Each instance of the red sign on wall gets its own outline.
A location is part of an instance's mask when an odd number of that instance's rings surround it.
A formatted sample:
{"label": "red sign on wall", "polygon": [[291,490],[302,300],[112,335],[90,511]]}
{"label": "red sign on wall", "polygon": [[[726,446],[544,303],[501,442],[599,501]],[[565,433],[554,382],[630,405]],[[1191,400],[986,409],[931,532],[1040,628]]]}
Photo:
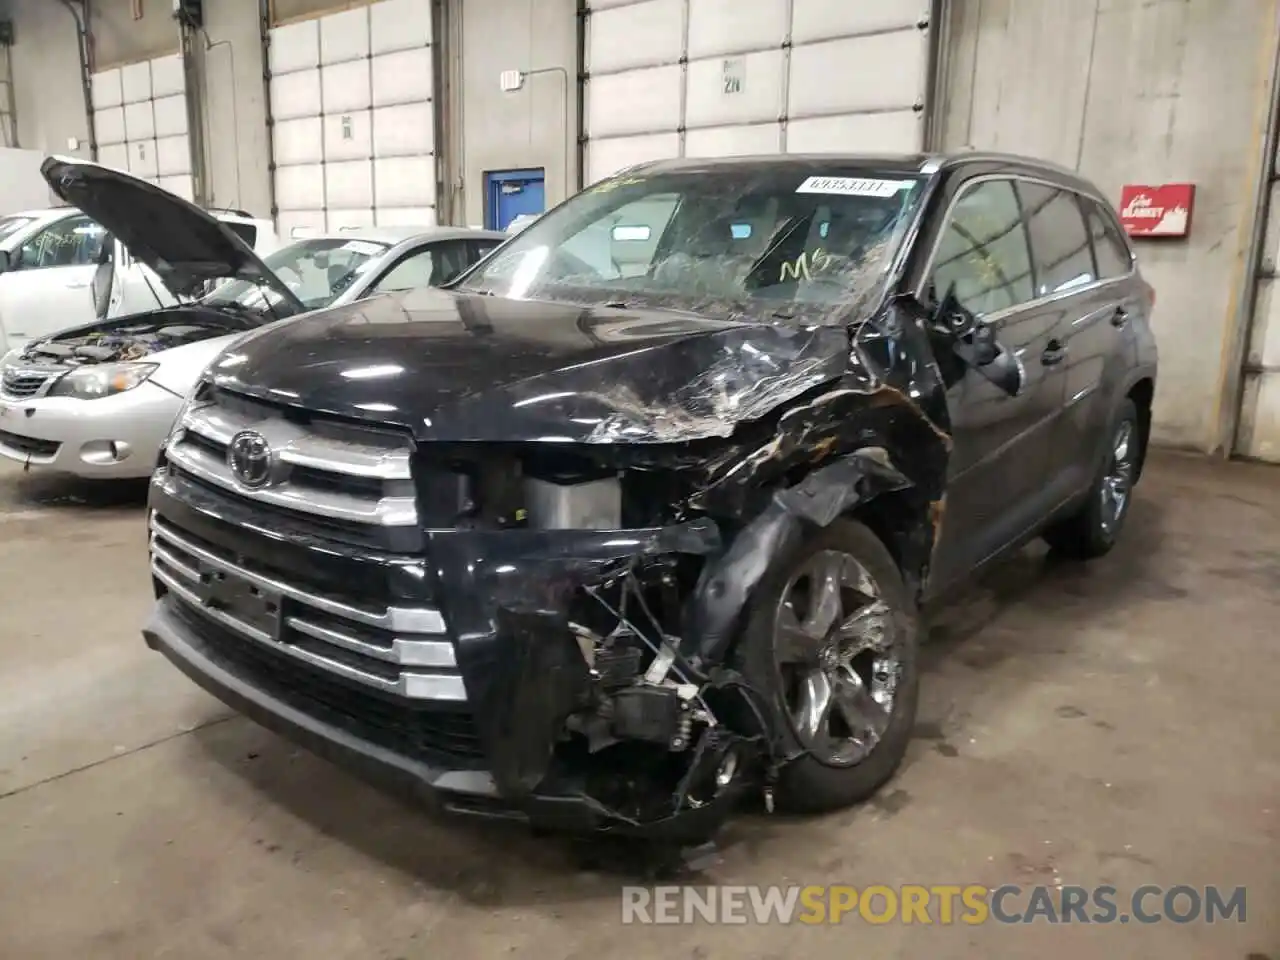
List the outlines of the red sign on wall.
{"label": "red sign on wall", "polygon": [[1133,237],[1182,237],[1188,234],[1194,199],[1195,185],[1190,183],[1175,183],[1159,185],[1126,185],[1121,189],[1120,218],[1127,233]]}

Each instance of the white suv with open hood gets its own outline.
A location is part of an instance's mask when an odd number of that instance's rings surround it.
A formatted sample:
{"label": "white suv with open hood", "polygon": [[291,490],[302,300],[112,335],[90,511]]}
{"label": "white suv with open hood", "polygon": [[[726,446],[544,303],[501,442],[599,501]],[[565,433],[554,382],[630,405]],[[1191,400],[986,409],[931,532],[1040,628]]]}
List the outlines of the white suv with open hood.
{"label": "white suv with open hood", "polygon": [[[151,473],[159,450],[186,395],[208,363],[234,339],[267,323],[382,293],[442,283],[455,277],[506,238],[500,233],[445,227],[372,228],[299,240],[262,259],[253,252],[232,225],[170,193],[116,170],[85,161],[54,157],[40,168],[55,194],[101,224],[162,284],[173,305],[86,324],[36,339],[0,358],[0,458],[88,477],[144,477]],[[100,316],[111,265],[103,262],[92,282]],[[0,250],[0,271],[8,257]],[[214,281],[226,281],[203,293]]]}

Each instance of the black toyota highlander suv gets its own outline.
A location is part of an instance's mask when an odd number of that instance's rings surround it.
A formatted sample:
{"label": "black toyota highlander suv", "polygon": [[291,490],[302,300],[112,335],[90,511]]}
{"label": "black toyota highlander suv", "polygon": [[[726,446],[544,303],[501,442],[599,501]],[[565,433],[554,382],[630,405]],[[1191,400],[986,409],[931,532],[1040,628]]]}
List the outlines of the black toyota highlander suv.
{"label": "black toyota highlander suv", "polygon": [[[328,757],[458,811],[518,817],[540,826],[690,840],[710,834],[745,791],[792,810],[827,809],[865,799],[891,776],[904,754],[917,706],[919,613],[996,557],[1040,535],[1061,553],[1083,559],[1108,552],[1123,528],[1146,448],[1157,362],[1148,318],[1153,301],[1111,207],[1093,186],[1066,170],[1014,156],[798,157],[646,163],[596,184],[540,218],[447,288],[381,296],[254,331],[227,348],[186,402],[152,479],[149,506],[151,568],[157,600],[144,637],[187,675],[238,710]],[[193,207],[186,230],[205,270],[252,279],[263,271],[249,249]]]}

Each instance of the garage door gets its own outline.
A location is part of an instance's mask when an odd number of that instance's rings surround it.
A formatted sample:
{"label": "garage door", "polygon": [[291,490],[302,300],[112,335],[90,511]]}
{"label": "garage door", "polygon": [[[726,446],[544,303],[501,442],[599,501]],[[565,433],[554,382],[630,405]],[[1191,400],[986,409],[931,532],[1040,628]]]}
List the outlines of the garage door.
{"label": "garage door", "polygon": [[925,96],[929,73],[928,0],[750,0],[591,0],[587,25],[586,138],[586,182],[592,182],[637,162],[668,157],[840,151],[915,151],[923,146]]}
{"label": "garage door", "polygon": [[177,53],[94,73],[92,77],[92,100],[99,162],[134,174],[188,199],[193,199],[194,188],[183,61]]}
{"label": "garage door", "polygon": [[277,227],[283,237],[301,230],[334,231],[350,226],[435,224],[435,185],[432,45],[430,0],[381,0],[368,6],[276,27],[270,31],[270,86]]}

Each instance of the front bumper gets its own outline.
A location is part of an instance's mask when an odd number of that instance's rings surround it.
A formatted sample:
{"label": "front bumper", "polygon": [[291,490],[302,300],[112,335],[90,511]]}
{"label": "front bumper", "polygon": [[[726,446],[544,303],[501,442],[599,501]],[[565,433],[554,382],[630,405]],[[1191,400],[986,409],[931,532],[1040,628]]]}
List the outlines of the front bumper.
{"label": "front bumper", "polygon": [[712,802],[667,819],[643,823],[628,822],[577,789],[571,778],[549,782],[533,794],[515,801],[502,797],[491,775],[484,769],[412,758],[355,735],[337,723],[330,722],[249,681],[185,624],[176,612],[172,598],[160,598],[142,633],[148,646],[164,655],[195,683],[239,713],[371,783],[442,812],[522,821],[537,829],[574,834],[599,832],[679,843],[697,843],[711,834],[743,796],[741,786],[725,791]]}
{"label": "front bumper", "polygon": [[[571,833],[605,832],[693,845],[707,838],[735,805],[750,782],[745,777],[703,802],[649,815],[602,800],[591,770],[555,752],[557,740],[585,670],[576,642],[558,619],[547,615],[557,584],[587,576],[593,565],[646,546],[691,549],[711,542],[683,528],[602,533],[525,536],[521,552],[506,545],[497,563],[493,534],[447,534],[429,548],[435,584],[421,580],[421,562],[357,548],[335,549],[326,557],[288,537],[265,538],[228,500],[203,497],[172,479],[156,478],[151,489],[152,564],[159,600],[144,633],[147,642],[206,690],[254,720],[363,777],[446,811],[522,820],[538,828]],[[237,619],[239,608],[201,599],[202,579],[221,575],[225,584],[241,581],[274,598],[281,626],[254,628]],[[370,632],[376,608],[386,610],[402,626]],[[438,597],[445,617],[433,625],[425,615]]]}
{"label": "front bumper", "polygon": [[133,389],[113,396],[87,400],[65,397],[43,397],[20,400],[0,398],[0,456],[29,466],[91,478],[116,479],[148,477],[154,469],[159,451],[183,402],[181,398],[147,381]]}

